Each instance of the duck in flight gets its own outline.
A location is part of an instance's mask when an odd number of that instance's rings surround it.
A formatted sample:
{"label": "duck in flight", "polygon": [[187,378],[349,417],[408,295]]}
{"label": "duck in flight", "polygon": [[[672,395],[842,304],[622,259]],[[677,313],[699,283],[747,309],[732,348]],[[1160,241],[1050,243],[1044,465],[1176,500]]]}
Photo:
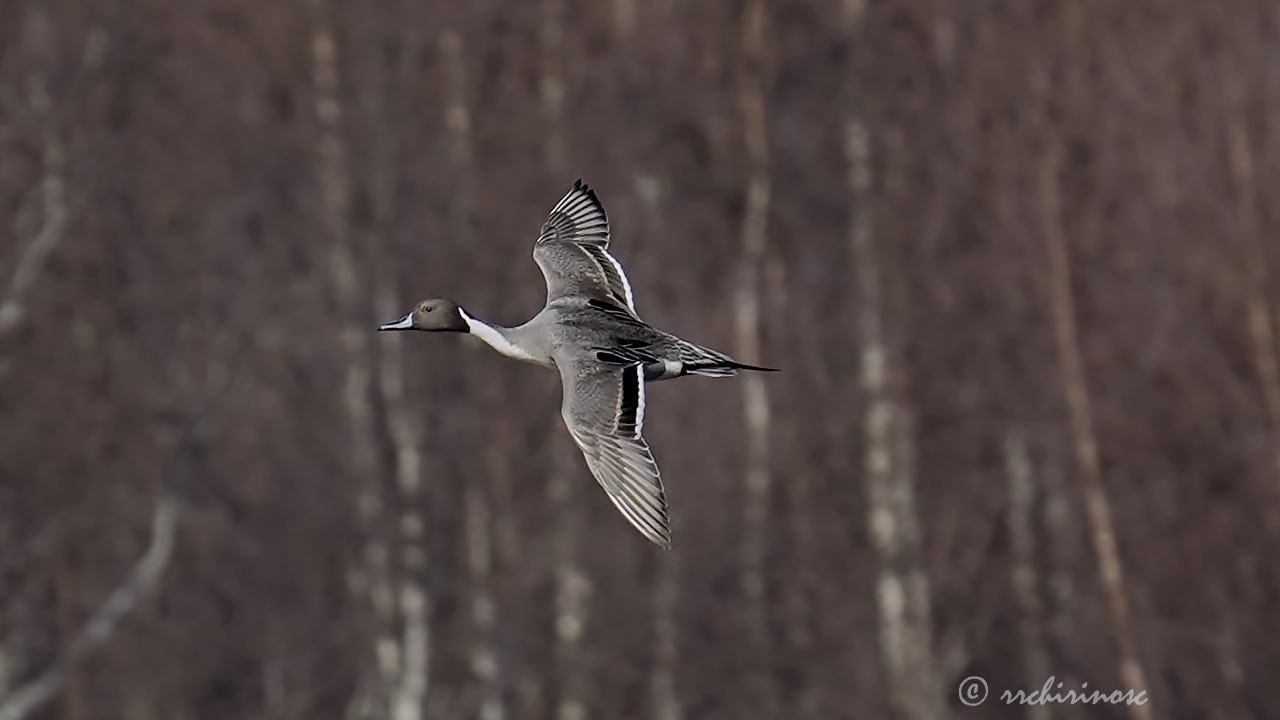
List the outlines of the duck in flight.
{"label": "duck in flight", "polygon": [[527,323],[510,328],[492,325],[474,317],[450,299],[434,298],[421,301],[404,318],[381,325],[379,331],[415,330],[471,333],[504,355],[559,371],[563,392],[561,414],[572,438],[584,455],[589,469],[623,516],[649,540],[665,548],[671,547],[667,506],[658,468],[642,435],[645,412],[645,383],[693,375],[723,377],[735,375],[738,370],[770,371],[774,369],[739,363],[727,355],[658,330],[640,319],[635,309],[633,292],[619,262],[607,251],[611,233],[605,211],[595,192],[579,180],[551,211],[534,245],[533,256],[547,282],[546,306]]}

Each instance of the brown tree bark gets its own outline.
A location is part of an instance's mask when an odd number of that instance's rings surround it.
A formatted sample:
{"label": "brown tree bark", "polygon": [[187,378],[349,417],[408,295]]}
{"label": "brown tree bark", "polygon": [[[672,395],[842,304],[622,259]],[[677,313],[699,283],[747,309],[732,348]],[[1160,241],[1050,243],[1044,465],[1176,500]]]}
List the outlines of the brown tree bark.
{"label": "brown tree bark", "polygon": [[[1088,392],[1084,375],[1070,286],[1070,266],[1066,250],[1066,232],[1062,225],[1058,180],[1061,148],[1050,148],[1042,163],[1039,186],[1040,201],[1045,224],[1044,233],[1049,266],[1050,302],[1074,444],[1075,456],[1091,537],[1109,613],[1120,656],[1121,676],[1127,688],[1146,689],[1145,677],[1136,653],[1130,613],[1125,595],[1123,571],[1115,538],[1109,503],[1102,482]],[[1152,712],[1149,705],[1132,705],[1129,711],[1140,720],[1148,720]]]}
{"label": "brown tree bark", "polygon": [[[1280,491],[1280,325],[1269,294],[1272,284],[1263,215],[1259,206],[1259,192],[1254,164],[1258,149],[1249,131],[1247,112],[1248,95],[1239,69],[1234,68],[1221,76],[1227,117],[1224,128],[1229,175],[1232,180],[1238,231],[1243,245],[1236,277],[1243,277],[1245,322],[1264,403],[1271,426],[1276,472],[1276,490]],[[1224,588],[1217,592],[1220,618],[1214,644],[1222,683],[1230,697],[1217,711],[1220,718],[1233,717],[1248,714],[1240,701],[1246,672],[1242,665],[1239,632],[1229,598],[1231,591]],[[1264,514],[1272,535],[1280,530],[1280,494]],[[1280,8],[1278,4],[1273,19],[1274,28],[1280,29]],[[1272,111],[1272,129],[1280,129]]]}
{"label": "brown tree bark", "polygon": [[[1254,165],[1255,148],[1248,131],[1245,110],[1246,94],[1239,73],[1229,72],[1222,77],[1228,114],[1225,133],[1229,171],[1234,184],[1237,220],[1243,244],[1241,272],[1244,278],[1246,327],[1252,346],[1254,363],[1261,387],[1264,403],[1271,421],[1278,479],[1280,479],[1280,357],[1280,341],[1277,323],[1268,294],[1270,275],[1258,202]],[[1280,512],[1272,511],[1273,523],[1280,527]]]}
{"label": "brown tree bark", "polygon": [[[1144,670],[1138,657],[1129,607],[1125,594],[1124,574],[1111,518],[1110,506],[1102,480],[1089,392],[1082,359],[1072,288],[1070,257],[1067,248],[1069,237],[1062,209],[1060,181],[1064,154],[1062,129],[1050,126],[1048,143],[1038,169],[1037,191],[1048,270],[1048,298],[1074,444],[1078,476],[1105,598],[1119,655],[1121,677],[1127,689],[1147,690]],[[1082,55],[1087,36],[1081,6],[1067,5],[1064,9],[1063,27],[1066,33],[1067,93],[1075,102],[1084,102],[1086,92],[1080,70],[1087,60]],[[1150,704],[1127,706],[1136,720],[1150,720],[1153,710]]]}

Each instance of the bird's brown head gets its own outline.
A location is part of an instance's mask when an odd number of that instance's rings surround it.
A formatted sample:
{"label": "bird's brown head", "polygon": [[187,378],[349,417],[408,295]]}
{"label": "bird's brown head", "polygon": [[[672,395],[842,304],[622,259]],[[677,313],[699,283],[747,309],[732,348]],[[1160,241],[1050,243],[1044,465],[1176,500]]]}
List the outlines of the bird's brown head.
{"label": "bird's brown head", "polygon": [[460,307],[453,301],[443,298],[431,298],[419,302],[412,311],[398,320],[378,326],[378,331],[411,330],[457,332],[469,332],[470,328]]}

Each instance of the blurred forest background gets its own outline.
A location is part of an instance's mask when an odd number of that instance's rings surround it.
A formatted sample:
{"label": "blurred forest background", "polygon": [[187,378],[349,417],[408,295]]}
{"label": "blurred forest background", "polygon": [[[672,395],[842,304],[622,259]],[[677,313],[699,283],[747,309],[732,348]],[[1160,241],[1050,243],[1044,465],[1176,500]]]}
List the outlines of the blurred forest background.
{"label": "blurred forest background", "polygon": [[[1280,49],[1280,5],[1270,0],[1212,2],[995,0],[378,2],[203,0],[0,0],[0,717],[147,720],[226,718],[656,718],[1275,718],[1280,670],[1280,246]],[[647,543],[608,505],[560,423],[557,376],[504,359],[468,337],[375,334],[422,296],[447,295],[494,322],[518,324],[542,306],[544,287],[530,248],[547,210],[579,176],[600,192],[643,316],[662,328],[784,372],[727,381],[688,379],[652,387],[646,432],[667,480],[676,546],[667,554]],[[1038,689],[1051,674],[1071,688],[1147,690],[1146,706],[1005,706],[1001,689]],[[993,695],[977,710],[961,704],[957,684],[980,674]]]}

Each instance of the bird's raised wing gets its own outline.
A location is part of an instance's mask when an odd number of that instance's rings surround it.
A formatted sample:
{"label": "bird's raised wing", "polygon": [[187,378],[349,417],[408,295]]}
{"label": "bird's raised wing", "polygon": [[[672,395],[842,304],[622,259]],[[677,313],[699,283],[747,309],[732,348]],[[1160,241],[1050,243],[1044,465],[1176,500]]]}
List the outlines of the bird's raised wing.
{"label": "bird's raised wing", "polygon": [[563,386],[562,417],[572,437],[585,456],[590,471],[625,518],[648,539],[665,548],[670,548],[670,533],[664,493],[658,468],[641,434],[645,407],[643,367],[638,364],[621,367],[601,363],[591,359],[557,358]]}
{"label": "bird's raised wing", "polygon": [[546,279],[549,302],[562,297],[576,295],[605,300],[635,312],[632,290],[621,265],[608,251],[609,225],[603,206],[593,190],[578,180],[566,195],[553,207],[539,234],[533,254]]}

